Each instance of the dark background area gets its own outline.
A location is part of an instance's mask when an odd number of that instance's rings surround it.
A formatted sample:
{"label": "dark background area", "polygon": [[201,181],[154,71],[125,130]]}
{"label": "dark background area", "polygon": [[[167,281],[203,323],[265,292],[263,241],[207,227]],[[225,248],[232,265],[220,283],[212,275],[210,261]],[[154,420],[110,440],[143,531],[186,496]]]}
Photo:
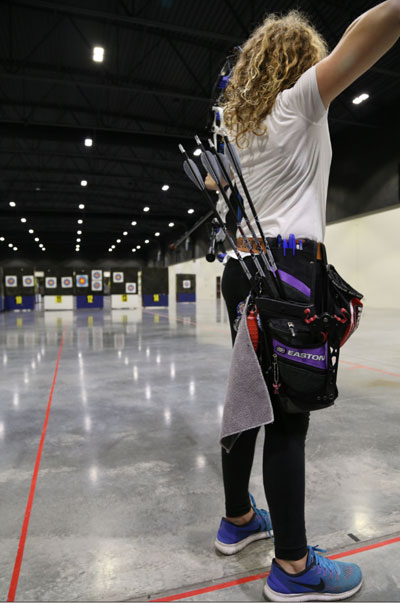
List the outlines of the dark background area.
{"label": "dark background area", "polygon": [[[191,154],[195,147],[193,134],[208,138],[213,88],[226,56],[249,35],[267,12],[285,12],[292,7],[303,10],[323,34],[332,50],[351,21],[378,2],[304,1],[218,0],[95,0],[1,0],[0,5],[0,237],[0,262],[4,265],[59,265],[111,267],[118,266],[162,265],[204,255],[207,247],[207,230],[205,225],[174,253],[168,247],[209,210],[204,200],[184,175],[177,143],[182,143]],[[399,165],[400,47],[399,43],[370,70],[331,104],[329,120],[334,153],[328,198],[328,222],[394,206],[399,203]],[[96,44],[105,47],[105,61],[101,63],[92,62],[92,49]],[[365,91],[371,98],[357,107],[351,100]],[[80,252],[75,251],[76,230],[82,229]],[[85,136],[95,141],[90,148],[84,146]],[[45,252],[40,251],[35,236],[47,247]],[[17,253],[7,246],[10,241],[19,248]],[[161,191],[162,184],[170,184],[167,192]],[[117,247],[111,254],[107,251],[113,243]],[[79,184],[84,178],[89,183],[85,188]],[[142,248],[132,253],[137,244]]]}

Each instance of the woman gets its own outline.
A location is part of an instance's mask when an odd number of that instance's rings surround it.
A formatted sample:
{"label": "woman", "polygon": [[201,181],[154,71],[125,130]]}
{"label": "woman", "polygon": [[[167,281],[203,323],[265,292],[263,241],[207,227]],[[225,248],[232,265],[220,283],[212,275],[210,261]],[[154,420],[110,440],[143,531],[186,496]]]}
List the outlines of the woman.
{"label": "woman", "polygon": [[[234,69],[224,98],[224,119],[227,128],[238,149],[245,179],[266,236],[288,238],[291,232],[298,238],[323,242],[325,227],[325,212],[331,153],[327,115],[330,102],[366,71],[393,46],[400,34],[400,0],[388,0],[368,11],[351,24],[334,50],[328,55],[326,42],[300,12],[292,11],[285,16],[269,15],[245,43]],[[286,414],[274,403],[275,422],[266,426],[263,466],[264,485],[270,513],[256,507],[248,488],[258,428],[242,432],[229,454],[223,449],[222,459],[226,506],[226,517],[222,519],[216,542],[216,548],[226,555],[236,553],[255,540],[269,537],[272,525],[275,541],[275,558],[264,591],[270,600],[337,600],[349,597],[359,590],[362,582],[361,569],[354,564],[333,562],[317,554],[317,549],[307,545],[304,515],[305,488],[304,447],[309,420],[308,414]],[[233,340],[235,336],[233,324],[237,316],[237,307],[248,295],[249,285],[237,260],[232,257],[228,262],[223,275],[222,288],[229,315]]]}

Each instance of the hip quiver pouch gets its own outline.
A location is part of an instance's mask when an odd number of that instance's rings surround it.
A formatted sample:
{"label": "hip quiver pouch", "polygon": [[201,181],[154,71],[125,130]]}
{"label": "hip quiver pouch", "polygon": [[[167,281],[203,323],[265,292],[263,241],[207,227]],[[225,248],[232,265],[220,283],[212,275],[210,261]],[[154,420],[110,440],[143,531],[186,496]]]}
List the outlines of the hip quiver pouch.
{"label": "hip quiver pouch", "polygon": [[283,249],[276,245],[276,239],[268,239],[279,273],[280,287],[271,272],[258,283],[261,293],[252,299],[257,312],[260,332],[259,358],[271,396],[278,399],[285,412],[295,413],[321,409],[332,405],[338,394],[336,383],[340,347],[350,336],[358,326],[362,308],[362,296],[342,279],[333,266],[327,264],[325,247],[319,244],[322,260],[317,259],[318,243],[310,240],[304,241],[302,250]]}

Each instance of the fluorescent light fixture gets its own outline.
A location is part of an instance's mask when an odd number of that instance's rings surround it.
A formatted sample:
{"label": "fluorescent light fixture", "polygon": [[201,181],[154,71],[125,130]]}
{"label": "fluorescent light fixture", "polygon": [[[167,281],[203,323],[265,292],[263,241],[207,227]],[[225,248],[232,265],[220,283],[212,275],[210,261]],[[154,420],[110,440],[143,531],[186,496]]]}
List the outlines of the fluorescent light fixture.
{"label": "fluorescent light fixture", "polygon": [[34,233],[34,229],[29,229],[29,233],[32,234]]}
{"label": "fluorescent light fixture", "polygon": [[10,201],[9,204],[9,206],[14,207],[16,206],[16,203],[14,201]]}
{"label": "fluorescent light fixture", "polygon": [[26,223],[27,219],[26,221],[26,218],[21,218],[21,222],[24,223]]}
{"label": "fluorescent light fixture", "polygon": [[150,207],[147,206],[143,208],[143,211],[146,212],[150,211]]}
{"label": "fluorescent light fixture", "polygon": [[150,241],[147,239],[145,240],[145,244],[149,244]]}
{"label": "fluorescent light fixture", "polygon": [[81,241],[80,237],[79,239],[78,237],[76,240],[77,243],[80,243]]}
{"label": "fluorescent light fixture", "polygon": [[111,247],[112,249],[116,249],[114,248],[117,246],[113,245]]}
{"label": "fluorescent light fixture", "polygon": [[46,248],[44,247],[42,247],[42,251],[46,251]]}
{"label": "fluorescent light fixture", "polygon": [[10,243],[9,242],[8,247],[12,248],[14,246],[12,245],[14,244]]}
{"label": "fluorescent light fixture", "polygon": [[169,225],[169,227],[174,227],[174,223],[172,222],[170,222]]}
{"label": "fluorescent light fixture", "polygon": [[125,230],[123,233],[123,236],[127,236],[128,234],[127,230],[126,232]]}
{"label": "fluorescent light fixture", "polygon": [[13,247],[13,249],[14,251],[18,251],[18,247],[14,246],[16,247]]}
{"label": "fluorescent light fixture", "polygon": [[188,214],[193,214],[194,213],[194,209],[189,209],[188,212]]}
{"label": "fluorescent light fixture", "polygon": [[137,222],[136,221],[132,221],[131,224],[133,226],[137,225]]}
{"label": "fluorescent light fixture", "polygon": [[39,237],[36,237],[34,240],[37,242],[39,242],[40,238],[39,240]]}
{"label": "fluorescent light fixture", "polygon": [[39,243],[39,247],[43,247],[44,246],[43,243]]}
{"label": "fluorescent light fixture", "polygon": [[87,181],[85,180],[81,180],[81,183],[80,183],[82,187],[88,186],[87,185]]}
{"label": "fluorescent light fixture", "polygon": [[103,62],[104,58],[104,48],[99,46],[97,46],[93,48],[93,55],[92,57],[93,61],[98,62]]}
{"label": "fluorescent light fixture", "polygon": [[82,233],[81,229],[80,231],[79,229],[77,232],[77,235],[81,235]]}
{"label": "fluorescent light fixture", "polygon": [[92,147],[93,143],[93,140],[90,138],[85,138],[84,143],[85,146],[88,147]]}
{"label": "fluorescent light fixture", "polygon": [[194,156],[198,156],[201,155],[201,151],[202,152],[200,148],[197,148],[193,153]]}
{"label": "fluorescent light fixture", "polygon": [[135,247],[134,249],[133,247],[132,252],[135,253],[136,251]]}
{"label": "fluorescent light fixture", "polygon": [[77,248],[75,248],[75,251],[77,252],[81,251]]}
{"label": "fluorescent light fixture", "polygon": [[79,224],[83,224],[83,220],[82,219],[78,219],[77,222]]}
{"label": "fluorescent light fixture", "polygon": [[168,187],[170,186],[166,184],[162,186],[162,191],[168,191],[170,187]]}
{"label": "fluorescent light fixture", "polygon": [[160,236],[160,234],[161,233],[157,232],[155,234],[156,237]]}
{"label": "fluorescent light fixture", "polygon": [[364,93],[359,96],[354,98],[352,102],[354,103],[352,104],[359,104],[368,99],[370,94]]}
{"label": "fluorescent light fixture", "polygon": [[81,210],[85,209],[85,205],[83,204],[79,204],[79,209]]}
{"label": "fluorescent light fixture", "polygon": [[5,238],[4,237],[0,237],[0,241],[3,241],[1,242],[5,241]]}
{"label": "fluorescent light fixture", "polygon": [[117,239],[116,241],[118,244],[121,243],[121,239]]}
{"label": "fluorescent light fixture", "polygon": [[137,245],[136,248],[139,249],[141,248],[141,245]]}

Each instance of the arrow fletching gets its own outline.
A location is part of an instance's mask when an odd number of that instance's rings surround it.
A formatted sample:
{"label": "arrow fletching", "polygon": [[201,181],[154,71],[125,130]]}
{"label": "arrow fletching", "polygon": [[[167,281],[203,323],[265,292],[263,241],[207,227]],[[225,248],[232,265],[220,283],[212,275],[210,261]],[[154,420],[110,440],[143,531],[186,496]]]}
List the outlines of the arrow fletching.
{"label": "arrow fletching", "polygon": [[224,152],[232,166],[238,175],[238,176],[242,175],[241,162],[236,148],[231,144],[229,140],[225,137],[224,139],[226,143],[224,146]]}
{"label": "arrow fletching", "polygon": [[210,151],[204,151],[201,156],[201,161],[203,166],[217,184],[221,187],[221,173],[218,165],[214,157]]}
{"label": "arrow fletching", "polygon": [[195,186],[201,190],[205,190],[205,184],[203,180],[200,172],[197,166],[193,160],[188,159],[183,162],[183,168],[188,178],[192,181]]}

